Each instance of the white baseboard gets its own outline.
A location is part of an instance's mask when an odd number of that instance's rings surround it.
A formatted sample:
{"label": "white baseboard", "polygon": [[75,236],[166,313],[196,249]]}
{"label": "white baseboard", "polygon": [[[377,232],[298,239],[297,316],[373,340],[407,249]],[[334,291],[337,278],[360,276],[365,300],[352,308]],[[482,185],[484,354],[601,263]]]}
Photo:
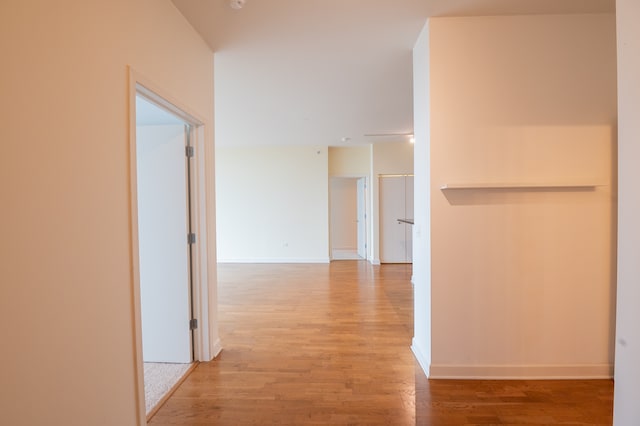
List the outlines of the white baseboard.
{"label": "white baseboard", "polygon": [[411,349],[415,357],[423,371],[426,376],[429,377],[429,364],[428,360],[424,355],[418,344],[416,343],[415,338],[412,341]]}
{"label": "white baseboard", "polygon": [[374,265],[378,266],[382,264],[381,263],[379,259],[373,259],[369,262],[373,265]]}
{"label": "white baseboard", "polygon": [[561,365],[445,365],[431,364],[428,375],[432,379],[497,379],[501,380],[516,379],[571,379],[575,380],[582,379],[613,379],[613,364]]}
{"label": "white baseboard", "polygon": [[324,258],[246,258],[236,259],[220,258],[216,261],[219,263],[246,263],[250,264],[253,263],[255,264],[260,263],[269,264],[267,263],[280,264],[299,264],[307,263],[311,264],[330,263],[329,257]]}
{"label": "white baseboard", "polygon": [[216,358],[219,355],[223,348],[222,347],[221,340],[218,338],[214,344],[212,350],[213,348],[213,357],[212,359]]}
{"label": "white baseboard", "polygon": [[357,248],[351,249],[348,248],[344,249],[332,249],[332,260],[359,260],[363,259],[357,254]]}

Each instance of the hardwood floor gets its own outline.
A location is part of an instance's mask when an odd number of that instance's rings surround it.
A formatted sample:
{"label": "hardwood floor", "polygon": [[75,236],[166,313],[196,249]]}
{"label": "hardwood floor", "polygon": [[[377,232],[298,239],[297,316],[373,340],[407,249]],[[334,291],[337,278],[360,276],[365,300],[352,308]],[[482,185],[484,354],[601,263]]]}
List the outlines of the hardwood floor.
{"label": "hardwood floor", "polygon": [[376,424],[403,425],[534,424],[541,425],[564,424],[580,425],[612,424],[613,381],[469,381],[427,380],[410,352],[413,315],[411,265],[386,265],[375,267],[363,261],[342,261],[324,265],[219,265],[219,320],[224,351],[211,363],[201,363],[150,421],[150,425],[265,425],[276,424],[299,425],[372,425]]}

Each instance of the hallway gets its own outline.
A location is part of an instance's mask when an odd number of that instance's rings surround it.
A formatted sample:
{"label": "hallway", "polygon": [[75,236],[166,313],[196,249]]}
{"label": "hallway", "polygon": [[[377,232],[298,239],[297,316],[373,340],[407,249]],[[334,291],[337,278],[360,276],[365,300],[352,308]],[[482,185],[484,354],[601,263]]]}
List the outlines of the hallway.
{"label": "hallway", "polygon": [[200,364],[150,421],[151,425],[383,424],[400,425],[435,424],[611,424],[613,386],[611,381],[427,381],[410,350],[413,326],[411,264],[373,266],[363,261],[341,261],[328,264],[266,265],[219,264],[219,321],[224,350],[215,361]]}

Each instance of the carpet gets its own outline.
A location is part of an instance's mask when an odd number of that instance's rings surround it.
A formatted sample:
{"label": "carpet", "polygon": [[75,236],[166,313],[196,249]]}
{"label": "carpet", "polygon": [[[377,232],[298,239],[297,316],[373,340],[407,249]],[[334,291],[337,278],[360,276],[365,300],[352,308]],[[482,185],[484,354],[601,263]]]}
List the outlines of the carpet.
{"label": "carpet", "polygon": [[144,362],[144,369],[145,406],[147,415],[157,406],[162,399],[172,388],[188,371],[192,364],[153,363],[148,363]]}

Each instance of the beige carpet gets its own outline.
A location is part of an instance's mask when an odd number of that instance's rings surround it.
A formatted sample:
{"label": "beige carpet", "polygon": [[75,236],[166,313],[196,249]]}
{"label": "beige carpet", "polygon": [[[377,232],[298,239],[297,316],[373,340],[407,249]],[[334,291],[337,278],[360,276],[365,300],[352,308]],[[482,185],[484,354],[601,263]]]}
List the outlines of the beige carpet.
{"label": "beige carpet", "polygon": [[146,413],[149,414],[161,400],[171,389],[186,373],[192,364],[149,363],[144,362],[144,377],[145,397]]}

